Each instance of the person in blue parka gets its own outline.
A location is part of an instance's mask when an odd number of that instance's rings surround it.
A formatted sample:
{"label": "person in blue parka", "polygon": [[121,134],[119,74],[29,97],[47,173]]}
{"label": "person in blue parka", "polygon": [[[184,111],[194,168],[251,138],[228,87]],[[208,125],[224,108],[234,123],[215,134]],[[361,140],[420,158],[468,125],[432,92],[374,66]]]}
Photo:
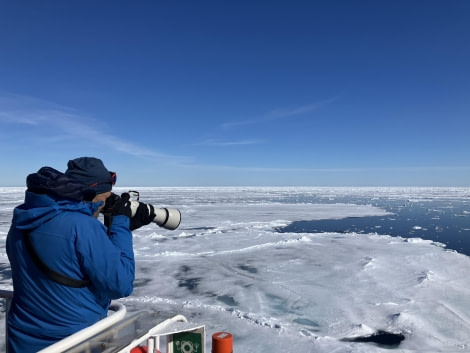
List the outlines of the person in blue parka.
{"label": "person in blue parka", "polygon": [[[14,294],[7,321],[8,329],[8,353],[36,352],[106,317],[111,300],[128,296],[132,293],[135,274],[135,265],[131,230],[150,223],[155,216],[153,207],[148,208],[141,202],[133,218],[128,193],[118,196],[111,191],[116,179],[116,174],[107,170],[100,159],[92,157],[81,157],[68,162],[68,168],[64,174],[50,167],[43,167],[36,173],[28,175],[24,203],[14,209],[12,223],[6,241],[7,254],[11,265]],[[100,212],[104,215],[104,223],[97,218]]]}

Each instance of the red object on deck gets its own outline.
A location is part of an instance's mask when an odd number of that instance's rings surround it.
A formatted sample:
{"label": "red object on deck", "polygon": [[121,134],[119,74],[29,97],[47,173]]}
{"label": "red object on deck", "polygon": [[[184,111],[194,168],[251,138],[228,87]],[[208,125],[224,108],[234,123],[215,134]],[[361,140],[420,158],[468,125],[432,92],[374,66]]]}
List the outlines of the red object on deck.
{"label": "red object on deck", "polygon": [[[130,353],[148,353],[148,347],[146,346],[138,346],[131,349]],[[162,353],[158,350],[156,350],[157,353]]]}
{"label": "red object on deck", "polygon": [[233,353],[233,335],[227,332],[217,332],[212,335],[212,353]]}

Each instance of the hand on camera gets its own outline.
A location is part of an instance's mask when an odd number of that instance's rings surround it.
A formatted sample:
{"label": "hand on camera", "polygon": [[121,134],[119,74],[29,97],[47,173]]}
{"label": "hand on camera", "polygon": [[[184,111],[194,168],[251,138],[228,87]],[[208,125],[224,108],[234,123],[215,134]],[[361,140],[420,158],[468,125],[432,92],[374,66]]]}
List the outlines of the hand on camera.
{"label": "hand on camera", "polygon": [[139,201],[139,205],[137,208],[135,215],[131,218],[130,225],[130,229],[131,231],[139,228],[145,225],[147,225],[151,223],[154,219],[156,215],[154,209],[153,205],[147,204],[140,202]]}
{"label": "hand on camera", "polygon": [[113,193],[106,199],[103,209],[101,211],[104,217],[104,223],[108,230],[108,235],[110,235],[110,232],[113,221],[114,216],[119,215],[123,215],[129,218],[133,217],[132,216],[131,205],[130,200],[130,196],[128,193],[124,193],[119,196]]}
{"label": "hand on camera", "polygon": [[131,219],[132,216],[131,206],[130,199],[130,195],[127,193],[123,193],[120,197],[116,194],[112,193],[106,200],[103,208],[101,212],[104,214],[117,215],[124,215]]}

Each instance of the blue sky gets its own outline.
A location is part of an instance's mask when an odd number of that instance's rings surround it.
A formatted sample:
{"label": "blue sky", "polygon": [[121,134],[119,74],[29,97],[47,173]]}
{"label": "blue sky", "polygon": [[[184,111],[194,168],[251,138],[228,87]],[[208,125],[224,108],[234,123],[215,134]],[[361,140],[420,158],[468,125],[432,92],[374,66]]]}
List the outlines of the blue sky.
{"label": "blue sky", "polygon": [[118,172],[119,186],[470,186],[470,1],[400,1],[148,1],[12,1],[1,1],[0,10],[0,186],[24,186],[26,176],[46,165],[65,171],[67,160],[82,156],[100,157],[109,169]]}

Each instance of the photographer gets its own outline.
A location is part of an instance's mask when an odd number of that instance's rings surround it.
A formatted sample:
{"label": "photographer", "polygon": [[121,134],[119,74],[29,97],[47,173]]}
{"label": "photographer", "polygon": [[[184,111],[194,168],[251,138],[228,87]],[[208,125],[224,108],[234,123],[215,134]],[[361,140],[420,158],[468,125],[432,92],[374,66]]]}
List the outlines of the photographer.
{"label": "photographer", "polygon": [[[64,174],[50,167],[43,167],[37,172],[28,176],[24,203],[15,208],[11,227],[7,237],[6,250],[11,265],[14,295],[8,318],[8,353],[20,353],[36,352],[106,317],[111,300],[132,294],[135,275],[135,266],[131,231],[151,222],[155,216],[154,208],[140,203],[134,218],[131,213],[129,194],[115,195],[111,191],[116,179],[116,174],[108,171],[99,159],[91,157],[82,157],[68,161],[68,168]],[[104,215],[104,224],[97,219],[100,212]]]}

